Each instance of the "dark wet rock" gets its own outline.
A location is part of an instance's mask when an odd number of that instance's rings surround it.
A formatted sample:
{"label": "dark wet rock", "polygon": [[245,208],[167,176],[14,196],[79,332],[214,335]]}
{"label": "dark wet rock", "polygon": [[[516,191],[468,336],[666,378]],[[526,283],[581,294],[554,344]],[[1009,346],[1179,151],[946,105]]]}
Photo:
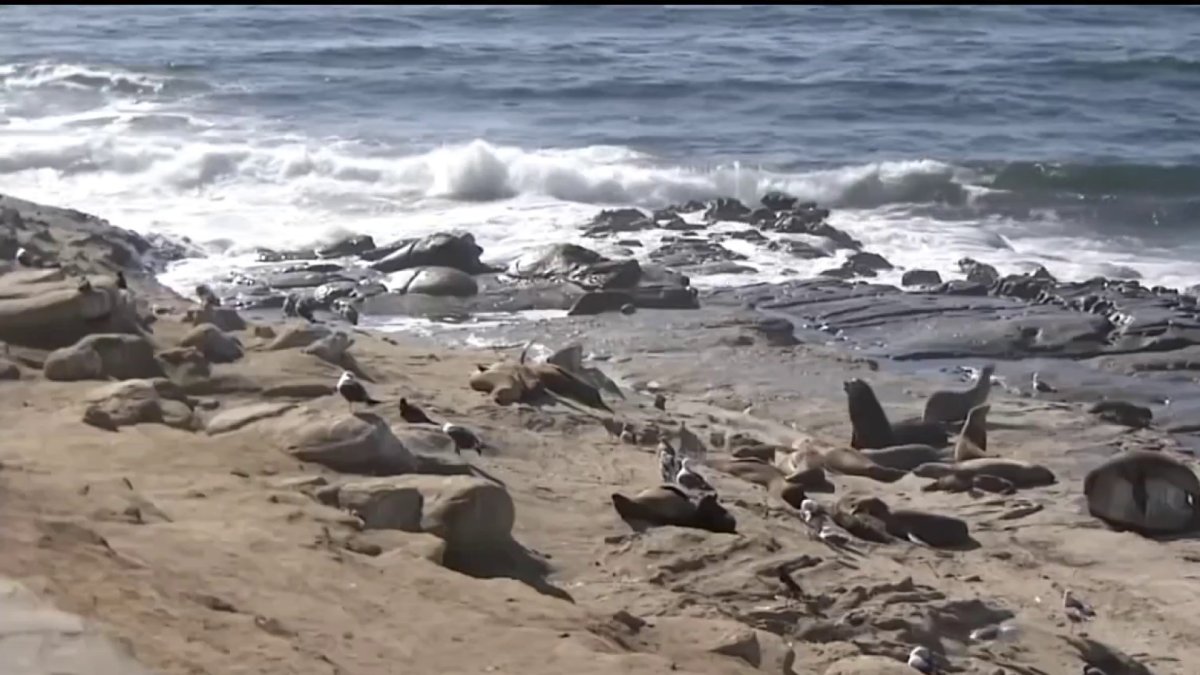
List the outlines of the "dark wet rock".
{"label": "dark wet rock", "polygon": [[877,254],[866,252],[860,252],[852,255],[839,267],[819,272],[820,276],[842,279],[847,279],[855,277],[876,277],[878,271],[888,270],[892,269],[891,264],[882,257]]}
{"label": "dark wet rock", "polygon": [[691,274],[699,276],[705,276],[721,274],[745,274],[758,272],[758,270],[754,267],[729,261],[719,262],[706,263],[699,265],[684,268]]}
{"label": "dark wet rock", "polygon": [[628,247],[639,248],[645,246],[641,241],[634,239],[621,239],[616,242],[618,245]]}
{"label": "dark wet rock", "polygon": [[704,220],[709,222],[722,221],[747,222],[752,210],[738,200],[731,198],[719,198],[710,203],[703,215]]}
{"label": "dark wet rock", "polygon": [[773,241],[766,247],[771,250],[785,250],[792,255],[804,259],[814,259],[830,257],[831,253],[806,242],[797,240],[785,240],[781,241]]}
{"label": "dark wet rock", "polygon": [[1101,419],[1114,424],[1135,428],[1145,428],[1150,426],[1153,418],[1151,410],[1145,407],[1136,405],[1125,401],[1102,401],[1095,404],[1089,409],[1089,413],[1096,415]]}
{"label": "dark wet rock", "polygon": [[405,241],[393,252],[372,264],[371,268],[380,272],[389,273],[419,267],[447,267],[456,269],[468,274],[480,274],[491,270],[479,260],[484,250],[476,244],[473,235],[466,233],[457,234],[445,233],[438,233],[421,238]]}
{"label": "dark wet rock", "polygon": [[732,251],[717,243],[700,239],[677,239],[662,246],[648,255],[652,260],[669,267],[683,267],[694,266],[712,262],[738,261],[745,260],[746,256]]}
{"label": "dark wet rock", "polygon": [[1056,285],[1052,279],[1030,275],[1010,275],[996,282],[994,293],[998,295],[1018,298],[1032,301],[1044,295]]}
{"label": "dark wet rock", "polygon": [[984,284],[990,286],[995,283],[1000,279],[1000,275],[994,267],[990,265],[976,261],[970,258],[962,258],[957,263],[959,268],[965,274],[968,281]]}
{"label": "dark wet rock", "polygon": [[940,285],[934,292],[952,296],[965,296],[969,297],[978,296],[984,296],[988,295],[989,289],[989,285],[965,280],[950,280]]}
{"label": "dark wet rock", "polygon": [[862,244],[847,233],[824,222],[819,212],[813,213],[786,213],[782,215],[772,224],[761,226],[765,229],[786,234],[806,234],[819,237],[823,237],[833,242],[836,248],[862,250]]}
{"label": "dark wet rock", "polygon": [[371,235],[352,235],[326,246],[316,249],[315,254],[321,258],[334,258],[360,255],[377,247]]}
{"label": "dark wet rock", "polygon": [[634,299],[632,295],[627,292],[615,291],[593,291],[585,294],[574,304],[568,312],[568,316],[595,315],[608,312],[619,312],[626,306],[633,306]]}
{"label": "dark wet rock", "polygon": [[776,213],[772,210],[764,207],[760,207],[751,211],[744,219],[751,224],[758,225],[772,223],[776,220]]}
{"label": "dark wet rock", "polygon": [[603,210],[593,218],[591,222],[584,230],[584,235],[592,237],[621,232],[631,232],[655,228],[655,223],[645,213],[638,209],[632,208],[620,208],[622,209]]}
{"label": "dark wet rock", "polygon": [[344,281],[344,277],[334,273],[320,272],[296,271],[298,272],[284,272],[270,275],[264,280],[271,288],[285,290],[304,288],[313,288],[336,281]]}
{"label": "dark wet rock", "polygon": [[748,229],[711,235],[715,240],[720,241],[727,239],[733,239],[743,241],[756,242],[763,242],[768,241],[767,237],[758,230],[749,227]]}
{"label": "dark wet rock", "polygon": [[760,201],[765,208],[775,211],[784,211],[793,209],[798,204],[798,199],[784,193],[776,191],[770,191],[763,195]]}
{"label": "dark wet rock", "polygon": [[1034,272],[1029,275],[1036,279],[1042,279],[1057,283],[1055,278],[1044,266],[1038,265]]}
{"label": "dark wet rock", "polygon": [[315,260],[317,256],[312,250],[279,251],[265,248],[258,248],[256,251],[256,261],[264,263],[276,263],[301,260]]}
{"label": "dark wet rock", "polygon": [[[315,289],[312,294],[314,299],[323,306],[329,307],[337,299],[350,297],[360,286],[354,282],[346,280],[339,280],[323,284]],[[377,285],[381,288],[380,292],[385,292],[387,288],[380,284]]]}
{"label": "dark wet rock", "polygon": [[390,282],[393,291],[402,294],[422,294],[426,295],[464,297],[478,294],[478,285],[473,277],[458,269],[449,267],[429,266],[406,269],[391,275]]}
{"label": "dark wet rock", "polygon": [[297,272],[324,274],[342,272],[353,274],[355,270],[348,270],[342,265],[334,263],[304,263],[297,265],[288,265],[279,270],[282,273],[299,273]]}
{"label": "dark wet rock", "polygon": [[698,293],[695,288],[675,286],[640,286],[631,292],[636,307],[651,309],[699,309]]}
{"label": "dark wet rock", "polygon": [[631,288],[638,284],[642,276],[642,271],[638,262],[632,258],[623,260],[603,260],[592,264],[584,265],[567,275],[569,279],[586,289],[610,289]]}
{"label": "dark wet rock", "polygon": [[938,272],[930,270],[911,270],[904,273],[901,280],[902,286],[935,286],[941,284],[942,280]]}
{"label": "dark wet rock", "polygon": [[605,257],[594,251],[574,244],[554,244],[527,252],[511,264],[508,271],[513,276],[524,278],[540,278],[565,277],[586,266],[606,261]]}

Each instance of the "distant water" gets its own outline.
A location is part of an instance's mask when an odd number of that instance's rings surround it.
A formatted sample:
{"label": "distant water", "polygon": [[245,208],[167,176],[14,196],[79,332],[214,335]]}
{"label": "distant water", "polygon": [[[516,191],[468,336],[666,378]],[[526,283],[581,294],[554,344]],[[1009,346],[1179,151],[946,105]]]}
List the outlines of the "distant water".
{"label": "distant water", "polygon": [[[900,266],[949,270],[966,254],[1013,273],[1038,262],[1063,279],[1140,273],[1146,282],[1185,286],[1200,282],[1200,8],[1167,6],[951,7],[377,7],[2,7],[0,17],[0,192],[93,212],[133,229],[184,234],[226,255],[175,271],[178,283],[226,268],[251,247],[305,244],[347,232],[366,232],[382,241],[459,226],[475,232],[491,261],[505,262],[534,244],[578,239],[578,228],[602,206],[644,206],[731,194],[750,202],[776,188],[835,208],[833,221]],[[698,279],[700,285],[769,280],[831,267],[838,261],[804,262],[745,246],[760,275]]]}

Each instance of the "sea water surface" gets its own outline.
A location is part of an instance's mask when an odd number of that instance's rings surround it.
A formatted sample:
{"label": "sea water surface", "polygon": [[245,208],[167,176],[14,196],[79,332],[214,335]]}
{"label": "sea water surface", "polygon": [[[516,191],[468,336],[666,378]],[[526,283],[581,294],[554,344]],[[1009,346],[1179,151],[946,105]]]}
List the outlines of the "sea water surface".
{"label": "sea water surface", "polygon": [[[254,246],[287,247],[361,231],[383,242],[455,227],[473,231],[491,262],[502,263],[541,243],[580,240],[579,229],[601,206],[647,206],[732,195],[751,202],[769,190],[782,190],[835,209],[831,221],[903,268],[925,267],[953,273],[957,259],[968,255],[1014,273],[1038,262],[1064,280],[1115,274],[1173,286],[1200,284],[1200,8],[1179,6],[905,7],[716,6],[324,7],[4,6],[0,15],[0,192],[91,212],[135,230],[183,235],[208,246],[214,257],[186,263],[169,276],[180,287],[245,260]],[[747,245],[740,249],[759,273],[695,279],[698,286],[774,280],[836,266],[839,260],[802,261]]]}

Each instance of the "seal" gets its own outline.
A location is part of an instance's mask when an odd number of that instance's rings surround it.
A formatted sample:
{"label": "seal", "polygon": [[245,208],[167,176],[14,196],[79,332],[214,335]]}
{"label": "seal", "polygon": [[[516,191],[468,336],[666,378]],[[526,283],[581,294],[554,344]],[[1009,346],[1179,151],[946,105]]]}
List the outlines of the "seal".
{"label": "seal", "polygon": [[954,517],[907,509],[891,510],[886,520],[887,530],[892,536],[936,548],[956,548],[971,545],[975,543],[971,536],[966,522]]}
{"label": "seal", "polygon": [[843,386],[848,402],[849,414],[852,426],[851,447],[858,449],[877,449],[906,444],[922,444],[940,448],[946,446],[948,438],[945,428],[939,423],[932,423],[919,420],[907,420],[892,426],[872,389],[865,381],[855,378],[844,382]]}
{"label": "seal", "polygon": [[987,446],[986,417],[990,409],[990,405],[984,404],[971,409],[964,423],[956,443],[953,457],[955,462],[960,462],[988,457],[986,450]]}
{"label": "seal", "polygon": [[662,485],[642,491],[632,499],[616,492],[611,495],[613,505],[621,519],[636,530],[651,526],[679,526],[721,533],[736,533],[736,519],[718,501],[715,495],[705,495],[697,501],[691,500],[684,491],[675,486]]}
{"label": "seal", "polygon": [[820,453],[814,449],[806,450],[803,460],[807,467],[816,467],[839,474],[859,476],[887,483],[892,483],[901,479],[908,472],[882,466],[874,462],[860,451],[852,448],[833,448]]}
{"label": "seal", "polygon": [[967,418],[970,411],[986,402],[990,393],[991,381],[995,366],[991,363],[984,365],[975,384],[966,391],[937,390],[927,400],[922,419],[926,422],[960,423]]}
{"label": "seal", "polygon": [[837,501],[830,515],[837,524],[851,534],[861,539],[877,543],[890,543],[893,539],[887,528],[886,522],[890,512],[888,505],[880,499],[859,494],[848,494]]}
{"label": "seal", "polygon": [[1020,489],[1053,485],[1056,481],[1056,477],[1049,469],[1037,464],[1004,458],[988,457],[968,460],[958,463],[928,463],[915,468],[912,473],[920,477],[939,479],[947,475],[954,474],[973,482],[976,475],[990,475],[1009,481],[1015,489]]}
{"label": "seal", "polygon": [[1124,401],[1102,401],[1093,405],[1088,412],[1097,416],[1104,421],[1137,429],[1150,427],[1153,417],[1151,409]]}
{"label": "seal", "polygon": [[1147,451],[1128,451],[1108,460],[1093,469],[1085,476],[1084,487],[1089,513],[1115,529],[1128,530],[1147,536],[1174,534],[1191,531],[1200,526],[1200,481],[1188,466],[1164,454]]}
{"label": "seal", "polygon": [[921,444],[906,444],[877,449],[860,450],[861,454],[879,465],[889,468],[905,471],[910,471],[923,463],[947,461],[951,456],[944,450]]}
{"label": "seal", "polygon": [[951,473],[942,476],[934,481],[922,487],[922,491],[927,492],[942,491],[954,493],[972,492],[974,496],[978,496],[977,491],[1006,495],[1012,494],[1017,490],[1009,480],[987,474],[961,475]]}
{"label": "seal", "polygon": [[766,488],[773,483],[784,479],[785,473],[777,467],[758,459],[750,458],[735,458],[731,459],[715,458],[707,461],[706,465],[718,471]]}

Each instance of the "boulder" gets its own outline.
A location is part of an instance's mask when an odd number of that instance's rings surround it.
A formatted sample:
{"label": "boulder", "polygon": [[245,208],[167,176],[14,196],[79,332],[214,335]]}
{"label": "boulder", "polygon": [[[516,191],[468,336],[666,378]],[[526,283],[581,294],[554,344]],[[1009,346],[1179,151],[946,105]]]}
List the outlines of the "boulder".
{"label": "boulder", "polygon": [[209,362],[199,350],[191,347],[183,347],[159,352],[156,357],[163,371],[168,378],[175,382],[185,385],[190,382],[205,379],[211,376],[211,370]]}
{"label": "boulder", "polygon": [[603,256],[587,248],[573,244],[554,244],[529,251],[512,262],[507,270],[510,275],[522,278],[539,278],[564,277],[586,266],[606,261]]}
{"label": "boulder", "polygon": [[47,379],[58,381],[72,381],[92,379],[117,379],[150,378],[162,376],[163,372],[154,354],[153,347],[147,339],[139,335],[103,334],[87,336],[72,346],[56,350],[47,357],[44,366],[44,374]]}
{"label": "boulder", "polygon": [[191,429],[193,419],[191,403],[176,386],[166,379],[132,379],[103,386],[90,392],[86,398],[87,406],[84,412],[84,421],[94,424],[93,420],[107,418],[114,427],[126,426],[147,423],[160,423],[177,428]]}
{"label": "boulder", "polygon": [[316,255],[321,258],[333,258],[360,255],[365,252],[377,248],[372,236],[366,235],[352,235],[315,250]]}
{"label": "boulder", "polygon": [[369,413],[347,414],[303,408],[282,416],[277,422],[281,445],[285,451],[300,461],[313,462],[340,472],[374,475],[396,475],[412,472],[417,464],[412,452],[395,436],[384,419]]}
{"label": "boulder", "polygon": [[350,512],[362,519],[364,529],[393,529],[408,532],[422,532],[421,524],[424,498],[419,488],[403,483],[411,477],[401,476],[348,483],[339,487],[336,494],[337,506]]}
{"label": "boulder", "polygon": [[957,265],[966,276],[967,281],[987,285],[989,286],[999,280],[1000,276],[996,269],[990,265],[976,261],[970,258],[963,258],[958,261]]}
{"label": "boulder", "polygon": [[220,330],[228,332],[245,330],[247,325],[234,308],[220,306],[214,307],[207,306],[188,310],[185,320],[194,325],[198,325],[207,323],[215,326]]}
{"label": "boulder", "polygon": [[0,358],[0,381],[6,381],[19,380],[21,376],[20,368],[14,363],[4,358]]}
{"label": "boulder", "polygon": [[761,198],[760,203],[766,208],[775,211],[784,211],[793,209],[798,204],[798,199],[784,193],[777,191],[769,191]]}
{"label": "boulder", "polygon": [[930,270],[909,270],[902,275],[901,282],[902,286],[908,287],[913,286],[935,286],[941,284],[942,280],[938,272]]}
{"label": "boulder", "polygon": [[645,213],[635,208],[621,208],[610,210],[603,210],[593,218],[591,222],[584,230],[584,235],[592,237],[621,232],[629,232],[652,228],[656,225]]}
{"label": "boulder", "polygon": [[244,353],[241,343],[234,337],[226,334],[212,324],[202,324],[197,326],[180,340],[180,346],[196,348],[210,363],[230,363],[241,359]]}
{"label": "boulder", "polygon": [[1128,530],[1149,536],[1177,534],[1194,531],[1200,523],[1200,481],[1187,465],[1163,453],[1147,451],[1129,451],[1113,457],[1088,472],[1084,480],[1084,490],[1090,514],[1117,529]]}
{"label": "boulder", "polygon": [[331,329],[324,325],[303,323],[305,324],[288,324],[264,349],[271,351],[306,347],[328,336],[332,333]]}
{"label": "boulder", "polygon": [[595,315],[608,312],[620,312],[624,306],[632,304],[635,300],[631,294],[621,291],[593,291],[581,296],[568,311],[568,316]]}
{"label": "boulder", "polygon": [[389,276],[388,285],[392,291],[403,294],[421,294],[435,296],[469,297],[478,294],[478,284],[469,274],[454,268],[442,266],[426,266],[422,267],[407,268]]}
{"label": "boulder", "polygon": [[219,412],[210,419],[205,426],[205,430],[208,435],[215,435],[232,432],[259,421],[276,417],[286,413],[295,408],[296,404],[264,402],[265,403],[256,403]]}
{"label": "boulder", "polygon": [[746,222],[752,210],[735,198],[719,198],[710,203],[703,215],[703,219],[709,222],[724,221]]}
{"label": "boulder", "polygon": [[644,285],[632,290],[633,303],[637,308],[658,309],[699,309],[698,292],[695,288],[687,287],[659,285]]}
{"label": "boulder", "polygon": [[395,251],[370,265],[376,271],[387,273],[418,267],[446,267],[453,268],[468,274],[478,274],[491,270],[478,259],[484,250],[476,244],[472,235],[468,233],[460,234],[439,233],[400,243]]}
{"label": "boulder", "polygon": [[91,334],[102,333],[141,334],[145,324],[138,313],[136,304],[128,293],[115,287],[114,279],[91,278],[91,291],[79,292],[76,279],[66,279],[60,270],[30,270],[20,269],[0,276],[0,340],[11,344],[42,349],[50,349],[68,346]]}

